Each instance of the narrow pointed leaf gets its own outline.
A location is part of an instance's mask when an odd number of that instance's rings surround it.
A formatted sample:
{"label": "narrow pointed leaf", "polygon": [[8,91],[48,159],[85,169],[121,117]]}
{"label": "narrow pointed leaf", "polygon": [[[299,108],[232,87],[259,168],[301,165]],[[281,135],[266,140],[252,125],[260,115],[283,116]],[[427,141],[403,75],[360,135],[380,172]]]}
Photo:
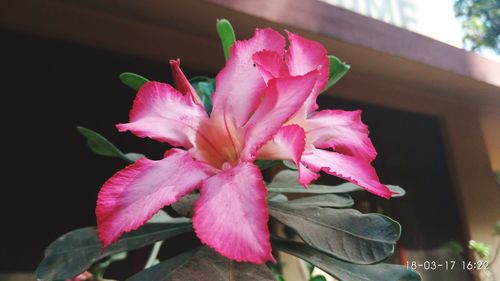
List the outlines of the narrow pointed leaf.
{"label": "narrow pointed leaf", "polygon": [[371,265],[360,265],[346,262],[329,256],[313,248],[302,243],[273,239],[272,244],[274,248],[288,253],[313,264],[324,271],[342,281],[371,281],[375,280],[394,281],[422,281],[421,276],[415,271],[408,269],[404,266],[399,265],[382,263]]}
{"label": "narrow pointed leaf", "polygon": [[350,207],[354,205],[354,200],[347,194],[327,194],[321,195],[311,196],[293,200],[287,202],[285,203],[289,205],[295,207],[324,207],[339,208],[343,208]]}
{"label": "narrow pointed leaf", "polygon": [[329,55],[330,64],[329,75],[329,79],[323,91],[325,91],[332,86],[337,82],[349,71],[350,67],[351,66],[340,61],[337,57]]}
{"label": "narrow pointed leaf", "polygon": [[210,114],[212,110],[213,105],[211,97],[215,90],[215,79],[203,76],[197,76],[190,79],[189,80],[190,83],[193,87],[197,93],[204,107],[208,114]]}
{"label": "narrow pointed leaf", "polygon": [[136,91],[145,83],[150,81],[146,78],[140,75],[133,73],[129,72],[125,72],[121,74],[120,73],[119,77],[122,83],[123,83]]}
{"label": "narrow pointed leaf", "polygon": [[337,209],[313,207],[305,208],[295,207],[285,203],[280,203],[270,202],[269,207],[270,215],[282,223],[294,229],[307,244],[319,250],[343,260],[359,264],[369,264],[379,262],[391,255],[394,251],[395,243],[399,239],[401,232],[401,228],[399,224],[391,219],[379,214],[363,214],[356,210],[352,209]]}
{"label": "narrow pointed leaf", "polygon": [[[326,185],[322,185],[312,184],[308,185],[308,189],[305,189],[297,180],[298,176],[298,172],[293,170],[283,170],[278,173],[273,179],[271,183],[267,186],[269,192],[282,193],[298,193],[321,194],[331,194],[346,193],[365,190],[358,186],[348,182],[335,186]],[[393,197],[401,197],[405,195],[405,190],[399,186],[391,185],[386,185],[390,190],[394,192]]]}
{"label": "narrow pointed leaf", "polygon": [[216,26],[217,32],[220,38],[222,45],[226,61],[229,59],[230,55],[230,49],[236,40],[234,31],[231,24],[230,23],[227,19],[219,19],[221,20],[217,20]]}
{"label": "narrow pointed leaf", "polygon": [[144,157],[144,155],[136,153],[129,153],[125,154],[121,151],[114,145],[102,135],[94,131],[84,127],[77,127],[78,132],[84,136],[87,140],[87,144],[92,151],[97,154],[102,156],[113,157],[119,158],[130,163],[134,162],[138,159]]}
{"label": "narrow pointed leaf", "polygon": [[158,223],[153,223],[145,225],[139,229],[123,235],[121,239],[107,248],[105,252],[101,252],[102,245],[98,238],[95,227],[88,227],[72,231],[60,237],[51,244],[46,250],[45,257],[39,265],[36,271],[37,278],[42,281],[49,280],[65,280],[75,276],[87,269],[94,263],[102,259],[118,253],[146,246],[161,240],[165,240],[183,233],[192,231],[191,223],[178,223],[172,224]]}
{"label": "narrow pointed leaf", "polygon": [[201,247],[194,255],[187,253],[168,260],[139,273],[126,281],[137,281],[141,280],[156,281],[185,281],[183,280],[198,281],[214,280],[223,281],[235,281],[239,280],[252,281],[274,281],[273,273],[264,265],[259,265],[248,263],[244,263],[236,262],[221,256],[214,251],[206,247]]}

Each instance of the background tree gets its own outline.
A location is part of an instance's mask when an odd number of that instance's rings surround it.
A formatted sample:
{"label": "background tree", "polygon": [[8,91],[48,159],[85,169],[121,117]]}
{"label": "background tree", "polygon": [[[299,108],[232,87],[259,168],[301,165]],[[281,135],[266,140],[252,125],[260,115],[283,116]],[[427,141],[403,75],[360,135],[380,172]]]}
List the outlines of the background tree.
{"label": "background tree", "polygon": [[462,19],[462,25],[464,33],[463,40],[466,48],[472,50],[478,50],[486,48],[490,48],[500,55],[500,0],[456,0],[454,5],[456,16]]}

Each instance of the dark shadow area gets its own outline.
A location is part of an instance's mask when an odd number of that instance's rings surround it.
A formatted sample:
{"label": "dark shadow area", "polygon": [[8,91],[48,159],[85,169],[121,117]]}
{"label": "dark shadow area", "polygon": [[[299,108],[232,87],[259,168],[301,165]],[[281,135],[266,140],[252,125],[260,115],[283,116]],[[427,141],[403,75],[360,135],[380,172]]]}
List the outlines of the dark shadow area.
{"label": "dark shadow area", "polygon": [[[45,38],[0,30],[2,41],[2,86],[3,154],[4,164],[2,201],[0,205],[2,218],[0,261],[0,272],[19,271],[33,271],[42,258],[45,247],[58,236],[73,229],[95,224],[94,208],[98,191],[103,182],[126,164],[120,160],[98,156],[89,150],[84,139],[76,130],[76,126],[85,126],[101,133],[125,152],[141,152],[153,159],[160,159],[168,146],[157,142],[138,138],[128,133],[119,134],[113,125],[120,122],[127,122],[135,92],[122,84],[117,76],[124,71],[139,73],[153,80],[170,81],[169,55],[165,53],[165,62],[161,63]],[[198,75],[183,67],[188,75]]]}

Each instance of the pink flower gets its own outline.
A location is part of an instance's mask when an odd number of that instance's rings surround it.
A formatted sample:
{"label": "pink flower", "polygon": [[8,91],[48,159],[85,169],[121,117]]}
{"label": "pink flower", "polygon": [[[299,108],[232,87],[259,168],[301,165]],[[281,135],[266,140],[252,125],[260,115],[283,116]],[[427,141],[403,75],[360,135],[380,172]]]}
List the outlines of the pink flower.
{"label": "pink flower", "polygon": [[[96,211],[99,237],[105,247],[117,240],[123,233],[138,228],[163,207],[173,203],[198,188],[201,195],[195,204],[193,222],[194,229],[200,240],[225,256],[234,260],[261,263],[273,259],[269,240],[268,213],[266,202],[266,190],[260,170],[253,162],[256,158],[257,151],[279,131],[284,134],[287,129],[280,129],[303,105],[317,86],[321,70],[304,71],[299,75],[264,79],[253,60],[254,53],[265,50],[280,56],[285,56],[285,40],[280,34],[270,29],[257,30],[252,38],[246,41],[239,41],[232,47],[230,60],[216,77],[216,91],[213,96],[213,109],[209,117],[205,111],[198,96],[180,69],[178,61],[171,61],[176,89],[166,84],[155,82],[148,82],[140,88],[130,113],[130,123],[116,125],[120,132],[129,131],[140,137],[147,137],[179,147],[167,151],[162,160],[155,161],[143,158],[112,176],[103,186],[99,193]],[[286,53],[291,57],[294,53]]]}
{"label": "pink flower", "polygon": [[273,139],[261,148],[258,154],[258,159],[287,159],[295,162],[299,170],[299,182],[305,186],[313,180],[319,177],[318,171],[322,170],[327,173],[347,180],[375,194],[388,199],[393,194],[387,187],[380,183],[377,175],[370,163],[376,156],[376,152],[368,136],[368,128],[361,120],[361,111],[323,110],[318,112],[314,112],[318,107],[315,100],[328,81],[329,61],[326,50],[321,44],[306,39],[292,33],[288,33],[290,44],[289,50],[285,53],[271,50],[264,50],[253,55],[254,62],[259,68],[264,79],[269,83],[272,79],[299,76],[314,70],[318,71],[319,75],[318,82],[303,106],[279,131]]}
{"label": "pink flower", "polygon": [[68,281],[91,281],[95,280],[95,278],[93,274],[87,271],[86,271],[82,273],[73,278],[65,280]]}

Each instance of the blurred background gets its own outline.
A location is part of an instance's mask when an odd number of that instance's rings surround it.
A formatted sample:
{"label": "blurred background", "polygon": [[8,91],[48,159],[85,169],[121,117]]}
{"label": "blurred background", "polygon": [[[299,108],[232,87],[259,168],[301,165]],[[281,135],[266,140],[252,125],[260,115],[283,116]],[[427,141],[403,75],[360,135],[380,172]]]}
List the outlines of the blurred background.
{"label": "blurred background", "polygon": [[[356,195],[357,207],[364,212],[382,212],[402,223],[403,231],[393,262],[404,264],[408,261],[473,261],[478,258],[466,247],[470,238],[496,246],[497,240],[491,235],[493,226],[500,218],[500,190],[493,171],[500,171],[500,60],[498,55],[499,1],[484,1],[496,16],[457,17],[455,10],[472,1],[390,0],[153,0],[144,1],[124,0],[23,1],[3,0],[0,9],[0,37],[1,42],[3,146],[4,163],[1,211],[0,280],[35,280],[33,272],[42,258],[45,247],[63,233],[79,227],[95,225],[94,209],[97,192],[104,181],[124,165],[118,160],[96,156],[87,147],[75,128],[79,125],[98,131],[124,150],[144,153],[152,159],[160,159],[167,146],[117,132],[113,125],[126,120],[135,93],[119,82],[119,73],[130,71],[158,81],[170,81],[169,58],[181,58],[182,66],[188,76],[201,75],[214,76],[225,62],[215,28],[215,19],[228,18],[236,31],[237,40],[250,37],[256,27],[271,27],[280,31],[287,29],[323,43],[330,53],[351,64],[351,70],[341,81],[320,97],[320,108],[363,109],[363,121],[368,124],[378,156],[374,164],[383,183],[401,185],[407,192],[406,197],[385,201],[366,193]],[[419,270],[425,280],[480,280],[478,270]],[[292,259],[283,270],[288,281],[302,280]],[[496,34],[479,34],[472,28],[476,26],[496,26]],[[500,279],[500,264],[498,260],[491,267]],[[461,253],[450,248],[450,242],[465,247]],[[324,182],[335,183],[335,179],[322,177]]]}

